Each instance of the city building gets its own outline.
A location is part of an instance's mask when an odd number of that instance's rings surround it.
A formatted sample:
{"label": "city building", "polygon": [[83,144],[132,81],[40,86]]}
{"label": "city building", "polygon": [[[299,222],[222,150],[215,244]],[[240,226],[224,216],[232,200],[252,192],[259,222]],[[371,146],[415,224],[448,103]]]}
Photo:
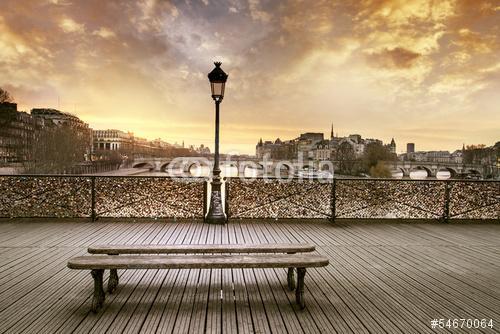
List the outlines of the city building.
{"label": "city building", "polygon": [[36,131],[41,128],[42,124],[40,120],[34,119],[29,113],[18,111],[16,103],[2,102],[4,103],[0,103],[0,163],[5,164],[24,162],[28,157],[28,150],[36,135]]}
{"label": "city building", "polygon": [[415,151],[415,143],[407,143],[407,148],[406,153],[409,154],[414,153]]}
{"label": "city building", "polygon": [[77,130],[85,133],[87,136],[91,131],[88,124],[78,118],[78,117],[71,114],[54,109],[48,108],[35,108],[31,110],[31,116],[37,118],[42,119],[45,127],[67,125]]}
{"label": "city building", "polygon": [[31,110],[31,116],[37,121],[42,123],[43,128],[47,129],[55,127],[64,126],[69,126],[75,135],[81,139],[85,146],[85,155],[84,160],[90,160],[92,149],[92,130],[89,125],[72,114],[60,111],[56,109],[48,108],[35,108]]}
{"label": "city building", "polygon": [[394,138],[392,138],[390,144],[387,145],[388,148],[391,153],[396,154],[396,144]]}
{"label": "city building", "polygon": [[455,150],[455,151],[451,153],[450,157],[450,161],[454,163],[461,164],[463,163],[463,155],[464,149],[459,149],[461,150]]}
{"label": "city building", "polygon": [[[256,146],[256,154],[257,158],[261,159],[265,156],[271,159],[279,160],[280,159],[294,160],[300,157],[305,160],[314,160],[318,161],[327,160],[334,160],[338,149],[341,145],[351,147],[355,159],[362,156],[367,145],[371,143],[383,144],[381,140],[368,138],[364,139],[358,134],[352,134],[346,137],[341,137],[334,135],[333,124],[332,125],[329,139],[325,139],[323,133],[309,132],[301,134],[299,137],[288,141],[283,141],[278,138],[274,141],[264,141],[260,139]],[[392,154],[396,152],[396,144],[393,137],[391,143],[386,146]]]}
{"label": "city building", "polygon": [[452,154],[448,151],[419,151],[401,154],[398,156],[399,160],[404,161],[426,162],[445,163],[463,163],[463,154],[462,150],[455,150]]}
{"label": "city building", "polygon": [[116,151],[127,152],[131,151],[133,147],[134,137],[133,133],[114,129],[109,129],[105,130],[93,130],[93,148],[94,152],[105,151]]}
{"label": "city building", "polygon": [[263,142],[262,137],[256,146],[256,155],[259,159],[263,159],[265,157],[272,159],[291,160],[296,158],[296,154],[297,144],[295,140],[286,141],[282,141],[278,138],[274,141],[267,141]]}
{"label": "city building", "polygon": [[151,145],[157,148],[163,149],[167,149],[173,146],[169,143],[165,141],[160,138],[158,138],[151,141]]}
{"label": "city building", "polygon": [[331,160],[332,158],[333,144],[330,140],[324,140],[317,142],[316,145],[314,152],[314,159],[320,161]]}
{"label": "city building", "polygon": [[195,150],[198,154],[203,155],[210,155],[211,153],[210,149],[202,144],[197,148],[195,148]]}

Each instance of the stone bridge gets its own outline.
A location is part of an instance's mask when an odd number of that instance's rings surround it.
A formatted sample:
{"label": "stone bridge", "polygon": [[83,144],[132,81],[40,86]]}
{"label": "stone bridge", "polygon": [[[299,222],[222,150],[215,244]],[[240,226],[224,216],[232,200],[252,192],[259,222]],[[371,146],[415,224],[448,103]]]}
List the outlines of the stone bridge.
{"label": "stone bridge", "polygon": [[[245,168],[252,168],[260,170],[264,175],[272,175],[278,170],[284,170],[290,173],[306,168],[313,168],[319,170],[330,170],[332,162],[326,161],[302,161],[298,160],[290,161],[285,161],[266,159],[260,159],[253,157],[244,157],[232,156],[227,158],[223,156],[220,161],[220,167],[231,166],[238,168],[238,176],[245,176]],[[479,165],[451,163],[429,162],[391,161],[386,161],[385,164],[388,168],[394,171],[401,171],[405,177],[409,177],[411,171],[422,170],[426,171],[428,177],[435,177],[439,171],[449,171],[452,178],[460,175],[467,174],[471,174],[483,177],[492,174],[496,176],[499,172],[492,167]],[[192,168],[197,167],[205,166],[211,169],[213,165],[213,157],[178,157],[176,158],[137,158],[132,161],[130,167],[139,168],[148,168],[152,171],[165,172],[170,169],[181,170],[185,173],[190,173]],[[337,164],[333,161],[333,167],[336,168]]]}
{"label": "stone bridge", "polygon": [[[253,168],[261,170],[265,174],[272,174],[278,169],[287,171],[292,173],[303,168],[318,168],[323,170],[321,163],[309,161],[285,161],[265,159],[260,159],[253,157],[232,157],[228,158],[222,157],[220,160],[220,167],[231,166],[238,168],[238,175],[245,175],[244,173],[246,168]],[[206,166],[212,168],[213,164],[213,158],[201,157],[179,157],[177,158],[136,158],[131,163],[131,167],[136,168],[148,168],[152,171],[165,172],[170,169],[180,169],[187,174],[195,167]]]}
{"label": "stone bridge", "polygon": [[393,171],[401,171],[404,176],[409,176],[411,171],[422,170],[426,171],[428,177],[435,177],[439,171],[449,171],[451,178],[453,178],[461,174],[471,174],[483,177],[494,173],[493,168],[488,166],[468,164],[453,163],[449,162],[445,163],[439,162],[424,162],[402,161],[387,161],[383,163]]}

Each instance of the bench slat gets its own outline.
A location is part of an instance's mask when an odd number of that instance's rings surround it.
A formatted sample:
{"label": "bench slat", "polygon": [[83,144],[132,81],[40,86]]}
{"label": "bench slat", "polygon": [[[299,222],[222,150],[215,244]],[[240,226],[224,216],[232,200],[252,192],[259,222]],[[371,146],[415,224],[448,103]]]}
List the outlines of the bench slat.
{"label": "bench slat", "polygon": [[209,245],[205,244],[173,245],[93,245],[88,247],[88,252],[92,254],[171,254],[194,253],[290,253],[311,252],[315,250],[315,246],[310,244],[288,244],[284,243],[282,244],[213,244]]}
{"label": "bench slat", "polygon": [[68,267],[72,269],[201,269],[224,268],[260,268],[319,267],[328,265],[329,261],[327,257],[311,254],[265,254],[255,254],[253,255],[180,255],[168,256],[160,255],[142,256],[138,255],[116,256],[84,256],[72,258],[68,262]]}

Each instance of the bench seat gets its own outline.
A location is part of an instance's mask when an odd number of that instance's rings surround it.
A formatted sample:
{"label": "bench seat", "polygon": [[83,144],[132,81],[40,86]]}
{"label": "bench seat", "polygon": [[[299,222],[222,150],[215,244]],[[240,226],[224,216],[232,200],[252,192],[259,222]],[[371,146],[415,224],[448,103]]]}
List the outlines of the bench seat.
{"label": "bench seat", "polygon": [[[326,257],[312,254],[252,254],[248,255],[232,254],[208,255],[195,254],[197,255],[127,255],[123,256],[105,255],[75,257],[69,260],[67,266],[71,269],[90,269],[94,282],[94,295],[92,305],[92,311],[97,312],[103,305],[105,298],[103,287],[103,274],[105,269],[212,269],[235,268],[297,268],[297,275],[296,300],[301,308],[305,308],[304,297],[304,278],[308,267],[319,267],[328,265],[329,261]],[[119,281],[116,281],[115,289]],[[290,279],[288,283],[290,288]]]}
{"label": "bench seat", "polygon": [[93,245],[88,247],[88,252],[92,254],[106,254],[110,255],[129,254],[163,254],[208,253],[290,253],[311,252],[315,251],[315,246],[310,244],[298,243],[284,243],[280,244],[189,244],[153,245],[149,244],[145,245]]}
{"label": "bench seat", "polygon": [[[219,254],[236,253],[286,253],[291,254],[315,251],[315,246],[307,243],[278,243],[276,244],[178,244],[162,245],[154,244],[132,245],[119,244],[113,245],[92,245],[88,247],[88,252],[92,254],[105,254],[109,255],[132,254],[192,254],[215,253]],[[113,293],[118,283],[118,276],[117,269],[110,268],[110,278],[108,282],[108,292]],[[288,268],[288,285],[292,291],[295,287],[294,268]]]}

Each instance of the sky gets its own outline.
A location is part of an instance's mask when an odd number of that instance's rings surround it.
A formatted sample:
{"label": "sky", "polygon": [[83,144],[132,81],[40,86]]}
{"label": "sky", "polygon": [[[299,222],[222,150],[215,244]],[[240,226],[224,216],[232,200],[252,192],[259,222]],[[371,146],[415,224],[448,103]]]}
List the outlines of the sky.
{"label": "sky", "polygon": [[229,76],[221,109],[221,152],[254,154],[257,140],[294,139],[302,132],[324,132],[328,137],[332,123],[336,134],[343,136],[355,133],[389,142],[394,136],[398,152],[404,151],[408,142],[415,142],[417,150],[454,150],[462,147],[462,143],[491,145],[500,140],[500,2],[475,0],[314,0],[198,0],[172,1],[148,0],[132,1],[110,0],[2,0],[0,15],[0,87],[9,90],[22,111],[37,107],[50,107],[73,113],[96,129],[112,128],[131,131],[139,136],[195,145],[203,144],[213,147],[214,133],[214,108],[207,77],[216,60],[222,61],[222,68]]}

